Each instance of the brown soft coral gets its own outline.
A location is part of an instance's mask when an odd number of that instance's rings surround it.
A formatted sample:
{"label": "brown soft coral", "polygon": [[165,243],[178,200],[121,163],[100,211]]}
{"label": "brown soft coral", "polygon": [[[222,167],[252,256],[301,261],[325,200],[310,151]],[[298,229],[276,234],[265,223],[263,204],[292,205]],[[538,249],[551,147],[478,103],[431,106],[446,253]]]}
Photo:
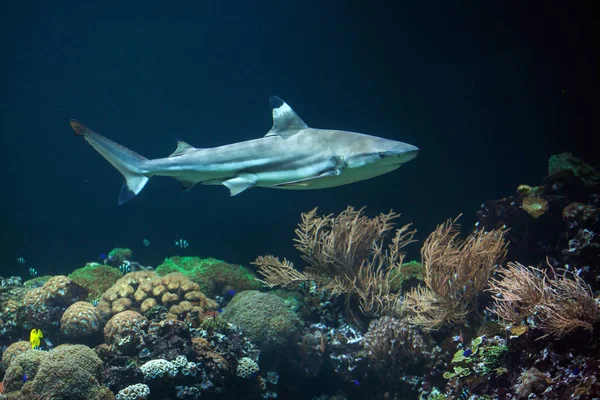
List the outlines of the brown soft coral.
{"label": "brown soft coral", "polygon": [[128,310],[140,311],[146,313],[156,306],[162,306],[168,309],[167,317],[189,322],[197,326],[205,310],[217,308],[218,304],[199,291],[199,286],[181,273],[171,273],[161,277],[151,271],[140,271],[130,273],[121,278],[109,289],[103,295],[97,308],[109,315]]}
{"label": "brown soft coral", "polygon": [[66,309],[61,319],[61,330],[63,334],[74,337],[79,336],[87,336],[96,332],[99,331],[102,325],[102,313],[90,303],[84,301],[80,301],[73,304]]}
{"label": "brown soft coral", "polygon": [[113,347],[116,351],[121,353],[132,346],[134,347],[141,338],[144,330],[147,326],[148,320],[136,311],[128,310],[119,313],[112,317],[107,323],[104,328],[104,334],[105,342]]}

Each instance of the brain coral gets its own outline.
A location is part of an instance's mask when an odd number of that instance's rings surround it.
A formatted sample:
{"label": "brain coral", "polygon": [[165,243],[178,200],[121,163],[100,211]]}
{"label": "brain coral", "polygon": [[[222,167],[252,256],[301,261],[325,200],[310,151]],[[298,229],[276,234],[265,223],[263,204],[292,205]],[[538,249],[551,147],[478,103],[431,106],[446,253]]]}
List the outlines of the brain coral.
{"label": "brain coral", "polygon": [[20,341],[13,343],[6,349],[2,355],[2,359],[1,364],[3,370],[7,370],[15,358],[16,359],[19,355],[32,349],[31,343],[27,341]]}
{"label": "brain coral", "polygon": [[129,349],[134,348],[140,341],[142,337],[143,331],[146,327],[148,323],[147,319],[136,311],[128,310],[119,313],[112,317],[107,323],[104,328],[104,334],[105,342],[113,347],[119,353],[124,353]]}
{"label": "brain coral", "polygon": [[26,375],[30,381],[34,378],[41,363],[47,354],[47,351],[36,350],[32,350],[21,354],[15,358],[6,372],[3,382],[5,391],[8,392],[16,391],[21,389],[23,385],[23,376]]}
{"label": "brain coral", "polygon": [[156,268],[157,274],[162,275],[174,272],[179,272],[187,276],[199,285],[199,290],[210,297],[214,297],[218,295],[224,295],[227,291],[232,290],[237,292],[254,289],[258,289],[262,286],[256,279],[255,275],[249,270],[242,266],[234,264],[230,264],[224,261],[212,258],[203,259],[198,257],[173,257],[166,258],[162,264]]}
{"label": "brain coral", "polygon": [[113,285],[116,281],[122,277],[122,274],[119,269],[108,266],[95,263],[88,263],[85,267],[77,269],[67,276],[71,279],[71,280],[85,288],[89,291],[87,300],[92,300],[99,299],[102,294]]}
{"label": "brain coral", "polygon": [[73,304],[66,309],[61,318],[61,330],[65,335],[73,337],[87,336],[98,331],[102,325],[102,313],[90,303],[84,301],[80,301]]}
{"label": "brain coral", "polygon": [[242,292],[236,295],[223,311],[222,316],[225,320],[241,328],[248,337],[256,343],[264,347],[277,346],[284,344],[288,339],[298,328],[300,321],[299,317],[281,297],[273,294],[251,290]]}
{"label": "brain coral", "polygon": [[24,297],[22,301],[22,306],[19,310],[17,322],[21,326],[26,330],[34,328],[39,328],[48,329],[57,325],[65,308],[74,303],[87,297],[87,290],[74,282],[65,276],[58,275],[51,278],[42,287],[30,290]]}
{"label": "brain coral", "polygon": [[43,359],[31,384],[30,391],[30,397],[37,399],[50,398],[54,400],[103,400],[114,399],[114,395],[105,387],[100,385],[102,373],[102,362],[93,350],[83,345],[61,345],[50,351]]}
{"label": "brain coral", "polygon": [[[135,310],[145,314],[156,306],[162,306],[168,309],[170,314],[166,317],[184,320],[192,314],[200,315],[207,309],[218,307],[216,302],[206,297],[190,279],[179,273],[172,273],[161,277],[152,271],[139,271],[126,274],[104,293],[99,303],[98,307],[103,313],[112,314],[127,310]],[[190,322],[197,326],[199,320]]]}

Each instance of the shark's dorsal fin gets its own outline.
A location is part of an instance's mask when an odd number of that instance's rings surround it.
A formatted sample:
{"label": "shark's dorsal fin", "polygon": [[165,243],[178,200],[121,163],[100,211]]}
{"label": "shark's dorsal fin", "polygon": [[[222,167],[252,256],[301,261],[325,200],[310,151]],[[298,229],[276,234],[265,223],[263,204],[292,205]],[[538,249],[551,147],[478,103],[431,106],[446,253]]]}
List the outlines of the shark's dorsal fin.
{"label": "shark's dorsal fin", "polygon": [[168,157],[173,157],[180,156],[188,152],[189,151],[196,149],[195,148],[189,144],[183,141],[178,141],[176,150]]}
{"label": "shark's dorsal fin", "polygon": [[273,119],[273,126],[269,132],[264,137],[275,136],[280,136],[285,137],[293,135],[299,130],[304,129],[308,127],[289,105],[279,98],[275,96],[270,96],[269,99],[272,109]]}

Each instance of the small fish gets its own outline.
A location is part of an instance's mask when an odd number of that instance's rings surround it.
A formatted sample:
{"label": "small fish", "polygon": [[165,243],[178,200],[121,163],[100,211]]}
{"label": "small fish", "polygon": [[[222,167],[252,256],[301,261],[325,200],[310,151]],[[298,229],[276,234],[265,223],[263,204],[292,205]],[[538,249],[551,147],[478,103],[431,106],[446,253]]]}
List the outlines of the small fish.
{"label": "small fish", "polygon": [[463,357],[468,357],[472,355],[473,353],[472,349],[469,348],[467,349],[463,352]]}
{"label": "small fish", "polygon": [[107,255],[104,253],[100,253],[98,257],[99,260],[103,261],[107,259]]}
{"label": "small fish", "polygon": [[30,335],[30,341],[32,348],[32,349],[36,349],[40,347],[41,340],[43,337],[42,330],[38,329],[35,328],[31,330]]}
{"label": "small fish", "polygon": [[38,272],[33,268],[31,266],[29,269],[29,274],[34,278],[38,276]]}
{"label": "small fish", "polygon": [[230,289],[226,291],[226,294],[230,296],[231,297],[232,297],[236,294],[236,290],[232,289]]}
{"label": "small fish", "polygon": [[180,248],[182,249],[186,249],[189,247],[189,243],[184,239],[180,239],[174,241],[175,246]]}
{"label": "small fish", "polygon": [[23,383],[26,383],[28,378],[26,373],[25,375],[24,373],[22,380]]}
{"label": "small fish", "polygon": [[18,257],[17,259],[17,263],[21,264],[25,264],[26,261],[25,260],[23,257]]}
{"label": "small fish", "polygon": [[150,245],[150,241],[148,239],[144,238],[143,240],[143,244],[146,248],[147,247]]}
{"label": "small fish", "polygon": [[351,382],[353,383],[357,386],[360,386],[360,382],[356,379],[355,379]]}
{"label": "small fish", "polygon": [[470,394],[469,390],[465,388],[466,389],[463,389],[459,397],[460,400],[468,400],[470,398]]}
{"label": "small fish", "polygon": [[125,274],[131,272],[131,265],[130,261],[126,260],[119,266],[119,270],[123,273]]}

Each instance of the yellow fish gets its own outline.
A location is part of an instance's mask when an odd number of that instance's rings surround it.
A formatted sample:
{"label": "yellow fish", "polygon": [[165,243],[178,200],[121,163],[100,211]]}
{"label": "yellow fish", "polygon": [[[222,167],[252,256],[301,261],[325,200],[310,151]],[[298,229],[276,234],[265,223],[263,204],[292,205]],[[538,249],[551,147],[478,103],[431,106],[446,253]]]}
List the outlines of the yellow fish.
{"label": "yellow fish", "polygon": [[43,337],[42,331],[39,329],[35,329],[35,328],[31,330],[30,337],[30,342],[32,346],[32,349],[37,349],[40,345],[41,340]]}

